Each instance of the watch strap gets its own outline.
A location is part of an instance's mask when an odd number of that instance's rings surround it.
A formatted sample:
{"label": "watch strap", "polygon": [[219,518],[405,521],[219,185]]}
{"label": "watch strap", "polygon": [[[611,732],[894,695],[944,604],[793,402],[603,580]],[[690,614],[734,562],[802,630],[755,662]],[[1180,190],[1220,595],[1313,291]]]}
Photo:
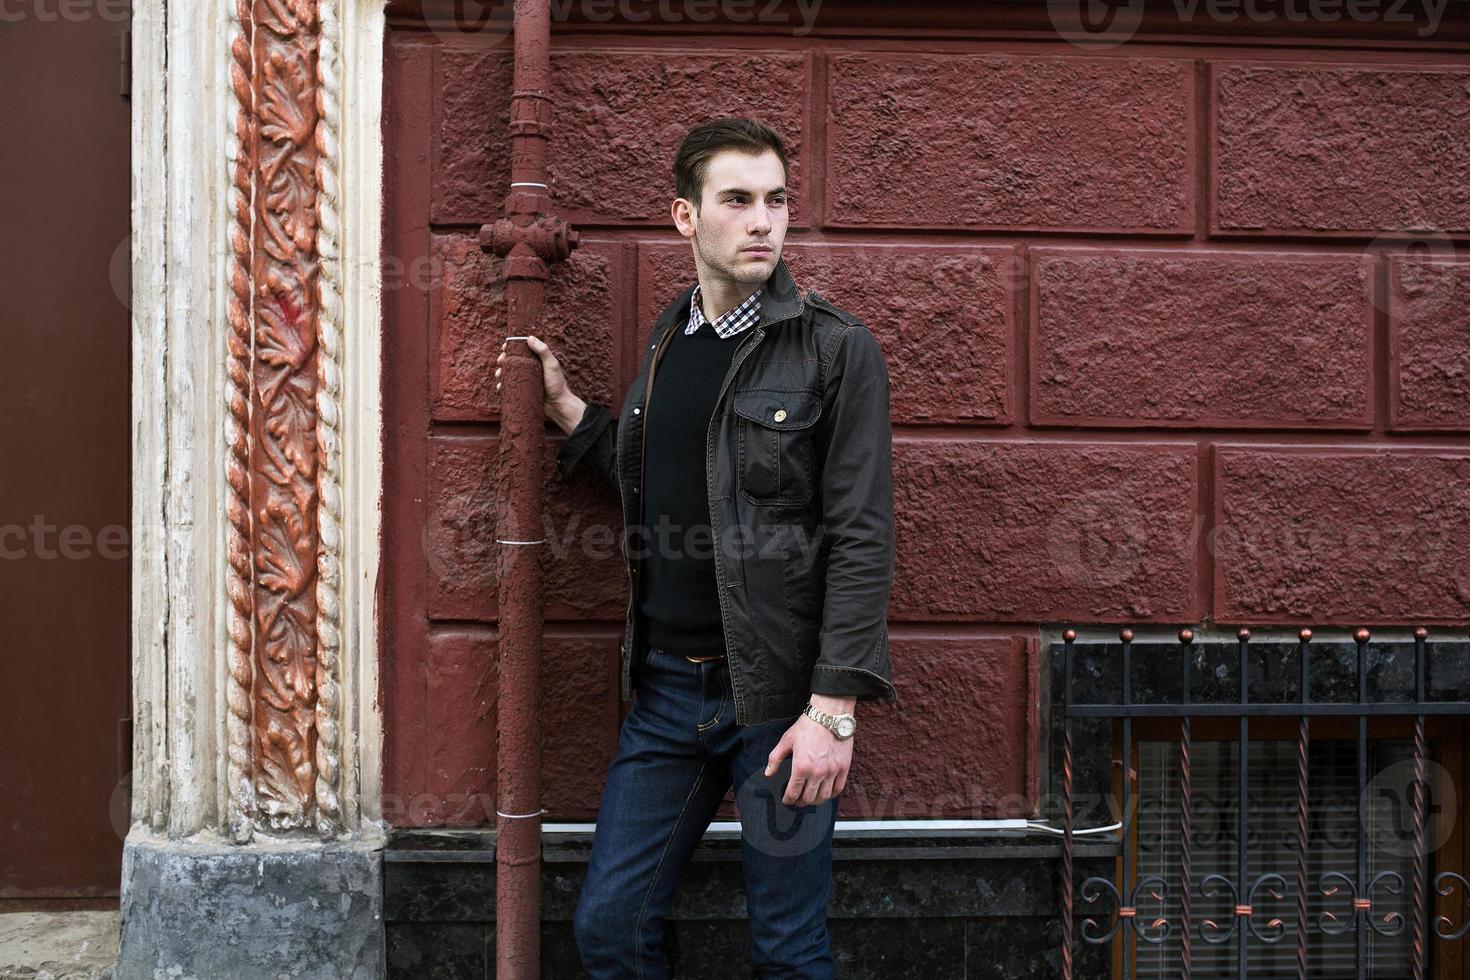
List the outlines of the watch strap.
{"label": "watch strap", "polygon": [[[828,729],[839,739],[848,738],[855,734],[856,724],[856,718],[850,712],[842,715],[835,715],[817,708],[812,702],[808,701],[803,713]],[[838,718],[847,718],[852,720],[854,730],[846,736],[841,735],[838,730]]]}

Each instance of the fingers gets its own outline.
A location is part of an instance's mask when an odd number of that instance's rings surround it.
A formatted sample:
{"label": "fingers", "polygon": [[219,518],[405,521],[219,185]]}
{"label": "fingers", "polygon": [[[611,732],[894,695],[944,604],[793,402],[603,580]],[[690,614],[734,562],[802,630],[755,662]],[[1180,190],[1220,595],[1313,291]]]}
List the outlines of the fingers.
{"label": "fingers", "polygon": [[819,785],[819,781],[814,778],[805,776],[793,776],[788,788],[788,805],[798,806],[806,805],[807,799]]}
{"label": "fingers", "polygon": [[[543,362],[549,360],[554,361],[554,357],[551,355],[549,347],[546,343],[533,335],[528,335],[526,339],[528,344]],[[498,379],[501,375],[508,340],[502,340],[500,352],[496,359],[497,366],[493,375]],[[501,383],[497,380],[495,387],[497,391],[501,388]]]}
{"label": "fingers", "polygon": [[808,804],[824,803],[834,795],[832,791],[833,780],[830,776],[823,779],[807,794],[803,794],[803,801]]}
{"label": "fingers", "polygon": [[768,777],[772,775],[779,766],[782,759],[792,751],[792,729],[788,729],[769,755],[764,775]]}
{"label": "fingers", "polygon": [[817,778],[815,774],[807,775],[794,773],[789,781],[782,801],[785,805],[806,806],[825,802],[836,794],[832,793],[833,777]]}

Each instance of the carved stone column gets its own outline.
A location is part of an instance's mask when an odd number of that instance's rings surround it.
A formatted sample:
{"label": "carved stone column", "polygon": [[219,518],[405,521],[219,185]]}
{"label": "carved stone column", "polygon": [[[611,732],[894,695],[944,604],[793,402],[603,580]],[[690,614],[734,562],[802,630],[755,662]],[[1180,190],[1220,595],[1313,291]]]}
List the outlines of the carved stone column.
{"label": "carved stone column", "polygon": [[383,15],[381,0],[220,0],[188,4],[135,0],[133,32],[134,772],[122,885],[123,936],[117,976],[374,976],[382,974],[380,724],[373,601],[378,562],[380,451],[378,276]]}

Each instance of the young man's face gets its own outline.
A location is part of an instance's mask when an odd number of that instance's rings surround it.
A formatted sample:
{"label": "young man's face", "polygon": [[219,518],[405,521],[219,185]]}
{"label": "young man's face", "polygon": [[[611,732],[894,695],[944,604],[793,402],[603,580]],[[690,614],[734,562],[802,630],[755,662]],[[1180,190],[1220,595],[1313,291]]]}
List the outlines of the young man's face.
{"label": "young man's face", "polygon": [[710,161],[697,214],[686,199],[675,199],[672,213],[681,233],[692,242],[697,261],[705,273],[748,285],[762,283],[769,277],[781,255],[789,218],[785,175],[779,158],[770,150],[758,155],[731,150],[719,153]]}

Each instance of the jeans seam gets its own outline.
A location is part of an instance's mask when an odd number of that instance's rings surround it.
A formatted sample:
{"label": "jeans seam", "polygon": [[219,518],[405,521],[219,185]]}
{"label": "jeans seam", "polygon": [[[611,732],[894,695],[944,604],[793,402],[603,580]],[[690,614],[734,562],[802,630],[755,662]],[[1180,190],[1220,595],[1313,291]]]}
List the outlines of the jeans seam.
{"label": "jeans seam", "polygon": [[727,694],[722,689],[722,696],[721,703],[714,717],[707,722],[697,725],[697,731],[703,733],[721,719],[724,708],[728,700]]}
{"label": "jeans seam", "polygon": [[642,980],[644,974],[641,945],[641,935],[648,902],[657,884],[662,867],[692,801],[701,783],[709,761],[705,759],[689,792],[666,842],[635,921],[634,950],[636,973],[638,980]]}

